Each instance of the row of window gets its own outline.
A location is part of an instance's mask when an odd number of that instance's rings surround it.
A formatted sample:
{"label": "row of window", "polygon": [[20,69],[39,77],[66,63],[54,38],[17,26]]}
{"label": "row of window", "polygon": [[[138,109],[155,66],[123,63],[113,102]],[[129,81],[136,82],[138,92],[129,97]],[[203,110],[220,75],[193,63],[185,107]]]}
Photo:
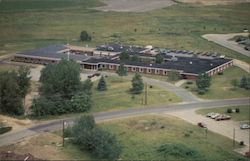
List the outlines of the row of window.
{"label": "row of window", "polygon": [[[152,73],[152,69],[146,68],[141,68],[131,67],[131,71],[134,72],[138,71],[142,73],[144,72],[145,69],[147,73]],[[162,73],[165,75],[167,75],[167,71],[165,70],[159,70],[155,69],[154,72],[154,74],[160,74],[161,71],[164,71]],[[116,65],[109,65],[108,68],[110,69],[114,69],[118,66]],[[104,68],[105,68],[104,64],[103,67]],[[127,69],[128,71],[128,68]]]}

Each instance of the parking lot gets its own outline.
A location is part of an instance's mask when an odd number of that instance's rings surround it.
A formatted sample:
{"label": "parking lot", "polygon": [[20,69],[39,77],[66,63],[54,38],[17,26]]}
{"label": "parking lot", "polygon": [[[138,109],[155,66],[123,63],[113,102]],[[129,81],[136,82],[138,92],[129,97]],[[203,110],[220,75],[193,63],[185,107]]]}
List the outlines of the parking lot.
{"label": "parking lot", "polygon": [[[197,114],[194,112],[198,109],[193,109],[191,110],[185,110],[176,112],[172,112],[166,113],[177,117],[178,117],[182,119],[195,125],[196,125],[200,122],[201,122],[207,125],[208,130],[215,132],[230,138],[233,139],[234,133],[234,128],[235,130],[235,139],[237,142],[244,141],[245,145],[247,145],[249,148],[249,137],[250,129],[246,129],[244,130],[240,129],[240,122],[238,122],[231,120],[215,121],[217,120],[212,119],[202,115]],[[233,143],[232,141],[232,145],[233,147]]]}

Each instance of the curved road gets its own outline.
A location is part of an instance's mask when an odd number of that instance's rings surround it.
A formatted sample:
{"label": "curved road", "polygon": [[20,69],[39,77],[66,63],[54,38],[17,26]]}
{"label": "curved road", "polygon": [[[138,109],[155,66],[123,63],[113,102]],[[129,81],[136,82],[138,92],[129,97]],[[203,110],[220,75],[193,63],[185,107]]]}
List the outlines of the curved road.
{"label": "curved road", "polygon": [[[242,98],[240,99],[216,100],[204,101],[200,102],[184,103],[177,104],[165,106],[158,106],[146,108],[131,109],[119,111],[109,112],[95,113],[94,115],[96,122],[106,121],[111,119],[115,119],[140,115],[158,113],[167,113],[173,111],[179,111],[188,109],[201,108],[210,108],[227,106],[240,105],[250,105],[250,101],[249,98]],[[32,126],[32,127],[25,129],[24,129],[17,131],[13,131],[0,136],[0,146],[8,145],[14,143],[15,143],[22,139],[26,137],[32,136],[39,133],[51,131],[54,131],[62,128],[62,120],[57,120],[46,123]],[[72,123],[74,119],[70,118],[66,120],[68,123]]]}
{"label": "curved road", "polygon": [[[154,79],[145,77],[142,77],[144,82],[149,84],[152,85],[159,87],[163,89],[171,92],[175,94],[182,99],[183,102],[197,102],[202,100],[198,98],[190,92],[180,87],[178,87],[170,83],[161,81],[159,80]],[[119,76],[115,73],[107,72],[100,72],[104,75],[107,75],[117,77]],[[131,79],[132,79],[132,75],[129,75],[125,77]]]}

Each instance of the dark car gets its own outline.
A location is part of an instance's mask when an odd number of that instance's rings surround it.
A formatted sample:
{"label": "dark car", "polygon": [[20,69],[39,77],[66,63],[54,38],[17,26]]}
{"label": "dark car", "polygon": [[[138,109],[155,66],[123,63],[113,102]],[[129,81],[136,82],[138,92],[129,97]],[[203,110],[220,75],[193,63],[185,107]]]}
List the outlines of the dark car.
{"label": "dark car", "polygon": [[200,121],[197,125],[202,128],[207,128],[207,125],[201,122]]}

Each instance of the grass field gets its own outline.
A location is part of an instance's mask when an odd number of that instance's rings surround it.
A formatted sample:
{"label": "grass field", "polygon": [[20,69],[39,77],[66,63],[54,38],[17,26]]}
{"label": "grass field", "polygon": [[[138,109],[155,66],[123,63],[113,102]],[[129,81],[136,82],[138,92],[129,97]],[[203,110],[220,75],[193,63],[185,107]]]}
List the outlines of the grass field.
{"label": "grass field", "polygon": [[[125,160],[129,159],[138,160],[136,159],[157,160],[202,160],[225,160],[236,160],[242,158],[233,151],[232,143],[233,141],[220,135],[208,131],[207,138],[205,136],[205,130],[196,126],[192,125],[174,117],[144,116],[140,116],[142,117],[131,118],[124,120],[119,120],[102,123],[98,125],[102,128],[114,134],[118,139],[123,148],[120,158]],[[84,156],[83,156],[81,152],[74,146],[72,144],[66,143],[65,153],[69,155],[73,152],[72,159],[77,159],[80,155],[84,158],[89,158]],[[164,155],[164,152],[159,152],[158,150],[161,145],[169,145],[170,147],[174,145],[179,145],[179,148],[174,149],[176,153]],[[185,149],[189,149],[190,153],[188,153],[186,157],[179,156],[177,150],[182,147]],[[235,146],[239,148],[239,145]],[[169,151],[174,150],[168,149]],[[68,146],[73,148],[68,148]]]}
{"label": "grass field", "polygon": [[[108,90],[106,91],[100,92],[96,90],[97,85],[98,81],[94,83],[93,95],[92,99],[93,101],[93,105],[92,112],[96,112],[110,110],[115,110],[128,108],[133,107],[140,107],[144,106],[142,102],[144,98],[144,91],[142,94],[138,95],[134,95],[134,98],[129,92],[130,87],[131,89],[131,82],[130,80],[114,77],[107,77],[106,80]],[[158,105],[165,104],[176,103],[181,101],[181,99],[172,93],[169,92],[158,88],[154,86],[152,87],[154,88],[148,88],[148,105]]]}
{"label": "grass field", "polygon": [[[206,109],[202,109],[195,111],[199,114],[205,115],[206,114],[210,112],[214,112],[224,114],[230,115],[231,116],[233,120],[238,121],[245,121],[250,120],[250,106],[233,106],[229,107],[218,108]],[[234,109],[238,108],[240,109],[240,113],[230,113],[230,114],[226,112],[228,108]]]}
{"label": "grass field", "polygon": [[120,42],[125,44],[146,45],[150,44],[155,46],[162,47],[191,50],[196,51],[216,51],[231,57],[240,59],[250,63],[250,60],[246,57],[228,49],[207,41],[199,36],[209,33],[223,33],[242,32],[243,28],[249,28],[250,24],[248,20],[250,13],[249,9],[250,4],[243,4],[223,6],[202,6],[183,4],[174,5],[166,8],[144,13],[132,13],[104,12],[87,9],[89,7],[99,6],[102,4],[97,0],[89,0],[85,1],[71,0],[63,0],[63,2],[58,3],[59,0],[2,0],[0,4],[0,54],[6,54],[56,43],[68,43],[79,45],[83,45],[79,40],[79,35],[82,30],[86,30],[92,35],[93,41],[89,45],[94,46],[98,44],[113,42]]}
{"label": "grass field", "polygon": [[248,73],[237,67],[233,67],[229,69],[228,69],[225,71],[224,71],[223,75],[217,75],[212,77],[212,84],[209,89],[208,92],[203,95],[198,95],[197,92],[197,88],[195,83],[194,81],[192,85],[189,85],[186,83],[181,86],[184,88],[185,88],[193,93],[199,97],[206,99],[221,99],[232,98],[249,97],[250,95],[250,91],[245,89],[239,88],[234,89],[234,88],[231,84],[231,80],[236,79],[240,80],[240,79],[243,75],[247,76],[249,74]]}

